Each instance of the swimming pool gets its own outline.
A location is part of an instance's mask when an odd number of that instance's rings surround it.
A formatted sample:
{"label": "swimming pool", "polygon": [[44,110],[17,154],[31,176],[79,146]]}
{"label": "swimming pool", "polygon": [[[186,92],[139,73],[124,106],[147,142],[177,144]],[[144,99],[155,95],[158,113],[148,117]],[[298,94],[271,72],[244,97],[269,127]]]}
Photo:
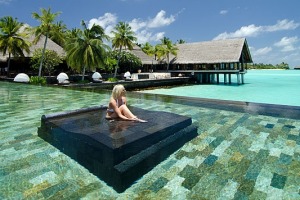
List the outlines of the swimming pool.
{"label": "swimming pool", "polygon": [[193,124],[198,127],[198,137],[187,143],[167,159],[158,165],[124,192],[119,194],[83,167],[37,136],[37,129],[40,125],[40,115],[98,105],[105,105],[110,95],[110,91],[83,91],[64,89],[52,87],[41,87],[23,84],[0,82],[0,152],[1,156],[0,171],[0,199],[7,199],[52,199],[62,198],[75,199],[131,199],[135,198],[146,199],[235,199],[300,199],[300,120],[283,117],[277,117],[246,112],[241,108],[246,105],[227,107],[216,102],[216,108],[203,99],[180,99],[169,96],[164,96],[148,94],[128,93],[128,104],[150,110],[165,111],[192,117]]}

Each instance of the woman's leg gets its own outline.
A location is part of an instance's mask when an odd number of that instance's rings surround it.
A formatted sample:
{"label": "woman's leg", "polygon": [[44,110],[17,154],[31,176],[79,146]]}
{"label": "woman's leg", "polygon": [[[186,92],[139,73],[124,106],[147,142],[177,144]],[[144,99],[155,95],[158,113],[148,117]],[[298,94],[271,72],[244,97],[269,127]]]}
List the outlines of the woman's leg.
{"label": "woman's leg", "polygon": [[134,115],[133,114],[125,104],[124,104],[119,107],[119,108],[123,115],[127,117],[128,118],[133,119],[134,118],[138,118]]}

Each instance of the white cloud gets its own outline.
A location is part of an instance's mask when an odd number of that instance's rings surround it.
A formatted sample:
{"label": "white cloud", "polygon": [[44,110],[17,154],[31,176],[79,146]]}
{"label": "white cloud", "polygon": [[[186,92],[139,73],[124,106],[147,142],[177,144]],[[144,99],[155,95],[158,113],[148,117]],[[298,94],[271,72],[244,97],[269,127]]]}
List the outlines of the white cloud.
{"label": "white cloud", "polygon": [[[175,21],[175,16],[171,14],[168,18],[166,15],[166,11],[162,10],[158,12],[154,18],[149,18],[145,20],[136,18],[131,20],[132,21],[128,22],[132,29],[136,34],[136,36],[138,39],[138,43],[143,43],[153,41],[158,41],[162,38],[163,38],[165,33],[163,32],[153,33],[153,29],[154,30],[158,28],[164,27],[169,25]],[[109,13],[105,13],[104,15],[98,18],[94,18],[89,20],[88,27],[90,27],[94,24],[100,25],[100,26],[104,28],[106,34],[112,37],[111,32],[117,23],[117,15],[115,14]],[[184,11],[184,9],[177,13],[176,16],[180,14],[180,13]]]}
{"label": "white cloud", "polygon": [[294,37],[284,37],[277,42],[273,44],[273,47],[267,47],[261,48],[256,50],[255,48],[251,47],[250,48],[254,64],[255,63],[275,64],[274,65],[281,63],[281,62],[285,62],[289,64],[291,68],[296,67],[294,66],[299,66],[300,62],[300,49],[298,45],[297,47],[297,42],[299,42],[299,38],[296,36]]}
{"label": "white cloud", "polygon": [[147,27],[147,22],[143,21],[139,19],[134,19],[130,22],[129,23],[129,24],[134,32],[135,32],[143,28]]}
{"label": "white cloud", "polygon": [[275,25],[267,26],[257,26],[253,24],[252,25],[244,26],[234,32],[227,33],[227,32],[222,33],[213,39],[215,40],[226,39],[230,38],[243,37],[254,37],[260,34],[267,32],[272,32],[284,30],[293,30],[300,26],[300,23],[295,23],[294,20],[288,21],[290,20],[285,19],[283,20],[279,20]]}
{"label": "white cloud", "polygon": [[270,32],[285,30],[293,30],[297,28],[298,26],[299,28],[300,23],[295,23],[294,20],[288,21],[290,20],[285,19],[283,20],[281,20],[277,21],[277,24],[270,26],[266,26],[264,27],[265,31]]}
{"label": "white cloud", "polygon": [[0,0],[0,4],[8,4],[13,0]]}
{"label": "white cloud", "polygon": [[163,38],[165,34],[165,32],[163,32],[153,33],[147,30],[141,30],[143,31],[136,32],[136,36],[138,39],[138,43],[143,44],[150,41],[154,41],[156,42]]}
{"label": "white cloud", "polygon": [[172,15],[169,17],[165,17],[166,13],[164,10],[161,10],[153,19],[149,20],[148,27],[151,28],[156,28],[165,26],[169,25],[175,21],[175,17]]}
{"label": "white cloud", "polygon": [[258,56],[265,55],[272,51],[272,48],[270,47],[263,47],[265,48],[261,48],[256,50],[254,48],[253,53],[254,56]]}
{"label": "white cloud", "polygon": [[116,24],[117,22],[117,16],[115,14],[109,13],[105,13],[104,15],[98,18],[94,18],[90,19],[88,24],[88,28],[90,28],[94,25],[93,24],[99,25],[104,29],[106,34],[110,36],[111,36],[111,32]]}
{"label": "white cloud", "polygon": [[297,36],[294,37],[283,37],[280,41],[275,43],[274,45],[278,47],[282,48],[281,51],[286,52],[293,51],[297,49],[294,46],[299,40]]}
{"label": "white cloud", "polygon": [[228,10],[221,10],[220,13],[222,15],[224,15],[228,13]]}

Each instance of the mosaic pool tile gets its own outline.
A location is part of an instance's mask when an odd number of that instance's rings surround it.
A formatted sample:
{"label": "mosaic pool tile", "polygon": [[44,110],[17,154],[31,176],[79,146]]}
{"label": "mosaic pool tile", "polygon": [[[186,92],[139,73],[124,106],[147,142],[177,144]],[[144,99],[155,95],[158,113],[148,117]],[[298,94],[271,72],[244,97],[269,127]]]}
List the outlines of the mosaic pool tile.
{"label": "mosaic pool tile", "polygon": [[123,193],[118,193],[79,164],[62,153],[52,146],[37,137],[37,128],[40,124],[40,118],[42,114],[58,112],[91,106],[106,104],[111,91],[98,93],[61,89],[52,87],[46,88],[20,84],[1,83],[0,90],[10,91],[10,96],[6,91],[0,98],[0,199],[114,199],[179,199],[205,199],[209,200],[222,199],[300,199],[300,120],[242,113],[172,103],[172,101],[161,101],[139,98],[128,92],[130,104],[144,109],[166,111],[191,116],[194,124],[198,127],[199,136],[189,142],[141,178]]}
{"label": "mosaic pool tile", "polygon": [[279,159],[279,163],[283,164],[288,165],[292,162],[292,156],[284,154],[281,154]]}
{"label": "mosaic pool tile", "polygon": [[217,161],[218,157],[214,155],[210,155],[204,160],[203,164],[204,163],[211,166],[212,165]]}
{"label": "mosaic pool tile", "polygon": [[284,196],[283,190],[272,187],[270,187],[267,193],[267,198],[265,199],[271,199],[269,200],[274,199],[283,199],[283,194]]}
{"label": "mosaic pool tile", "polygon": [[161,189],[168,183],[168,179],[164,178],[165,177],[161,177],[159,178],[151,185],[149,189],[154,192],[156,193],[157,192]]}
{"label": "mosaic pool tile", "polygon": [[274,124],[268,124],[264,127],[271,129],[274,127]]}
{"label": "mosaic pool tile", "polygon": [[[182,184],[184,180],[185,179],[179,176],[175,176],[173,179],[168,182],[164,188],[169,191],[170,191],[170,195],[169,196],[165,196],[161,197],[161,199],[175,199],[177,200],[186,199],[188,194],[190,193],[190,190],[189,190],[184,187],[182,187]],[[154,198],[158,198],[159,199],[160,197],[155,196]]]}
{"label": "mosaic pool tile", "polygon": [[285,176],[280,175],[280,174],[275,173],[274,172],[273,177],[271,181],[271,186],[276,187],[274,188],[282,189],[284,188],[287,177]]}
{"label": "mosaic pool tile", "polygon": [[236,191],[237,193],[238,186],[239,184],[238,183],[234,181],[229,179],[225,186],[220,192],[220,196],[217,198],[221,200],[222,199],[233,199],[235,195]]}

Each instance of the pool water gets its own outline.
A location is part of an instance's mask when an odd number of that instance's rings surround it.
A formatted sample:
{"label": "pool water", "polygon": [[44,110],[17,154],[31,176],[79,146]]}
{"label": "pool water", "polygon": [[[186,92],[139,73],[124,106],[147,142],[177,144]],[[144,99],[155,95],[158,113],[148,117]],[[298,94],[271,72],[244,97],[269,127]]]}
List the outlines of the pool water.
{"label": "pool water", "polygon": [[222,110],[177,103],[170,98],[162,99],[158,95],[150,96],[139,95],[128,92],[128,104],[150,110],[165,111],[192,117],[193,124],[198,127],[198,136],[189,142],[145,175],[123,193],[118,193],[76,162],[37,136],[37,129],[40,125],[40,119],[43,114],[47,114],[98,105],[106,105],[111,92],[105,91],[94,92],[73,90],[51,87],[42,87],[23,84],[0,82],[0,160],[0,199],[7,199],[149,199],[300,199],[300,119],[283,118]]}

